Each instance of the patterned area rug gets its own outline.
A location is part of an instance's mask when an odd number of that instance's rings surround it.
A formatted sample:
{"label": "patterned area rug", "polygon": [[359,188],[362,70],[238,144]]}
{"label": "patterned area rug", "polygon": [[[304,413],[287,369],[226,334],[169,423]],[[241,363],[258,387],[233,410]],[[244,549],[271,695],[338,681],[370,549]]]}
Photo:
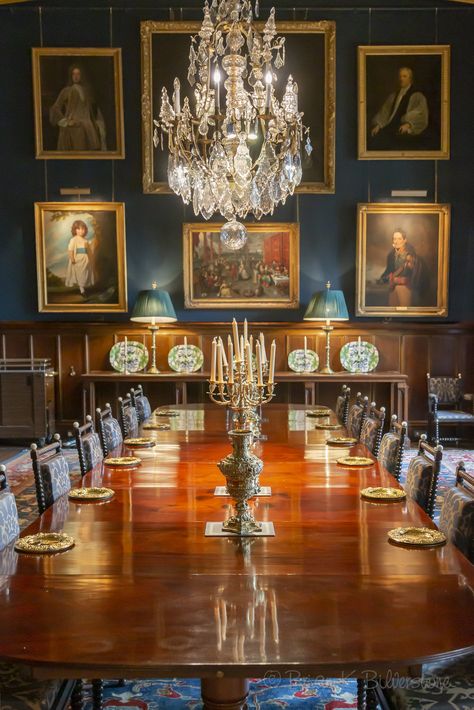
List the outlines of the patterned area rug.
{"label": "patterned area rug", "polygon": [[[298,710],[342,710],[346,708],[357,708],[357,685],[355,680],[322,680],[301,679],[289,681],[277,677],[251,681],[247,706],[249,710],[281,710],[287,708]],[[105,687],[103,709],[118,710],[124,708],[128,710],[199,710],[203,708],[200,695],[200,684],[198,680],[177,679],[173,680],[143,680],[127,681],[124,687]],[[86,688],[86,700],[84,710],[92,710],[90,690]]]}

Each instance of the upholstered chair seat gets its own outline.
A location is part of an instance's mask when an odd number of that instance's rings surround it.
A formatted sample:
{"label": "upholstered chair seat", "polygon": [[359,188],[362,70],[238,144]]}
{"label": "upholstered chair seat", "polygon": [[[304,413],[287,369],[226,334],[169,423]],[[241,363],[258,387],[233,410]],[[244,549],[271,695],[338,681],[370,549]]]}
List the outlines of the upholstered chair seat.
{"label": "upholstered chair seat", "polygon": [[335,409],[335,413],[339,422],[347,426],[347,422],[349,410],[350,390],[345,384],[342,388],[341,394],[337,397]]}
{"label": "upholstered chair seat", "polygon": [[119,422],[113,417],[109,417],[103,420],[104,433],[106,446],[108,452],[116,448],[122,443],[123,439],[121,430]]}
{"label": "upholstered chair seat", "polygon": [[134,435],[137,433],[139,425],[139,421],[136,408],[133,403],[132,395],[129,393],[125,398],[119,397],[118,400],[118,407],[120,416],[119,419],[123,437],[129,437]]}
{"label": "upholstered chair seat", "polygon": [[350,435],[359,440],[363,423],[367,413],[368,403],[368,398],[366,397],[362,400],[360,392],[357,397],[357,402],[349,409],[346,427]]}
{"label": "upholstered chair seat", "polygon": [[468,412],[453,410],[438,410],[437,417],[439,422],[448,422],[453,421],[474,423],[474,415]]}
{"label": "upholstered chair seat", "polygon": [[71,488],[68,463],[63,455],[59,454],[48,461],[39,465],[43,481],[46,508],[50,506],[60,497],[68,492]]}
{"label": "upholstered chair seat", "polygon": [[375,403],[372,403],[370,411],[368,415],[364,420],[362,424],[359,440],[363,444],[368,448],[373,455],[377,456],[379,450],[385,418],[385,408],[381,406],[380,410],[376,410]]}
{"label": "upholstered chair seat", "polygon": [[0,551],[8,545],[19,535],[20,530],[19,525],[17,508],[14,495],[9,490],[4,490],[0,492]]}
{"label": "upholstered chair seat", "polygon": [[94,432],[86,435],[82,439],[82,446],[83,446],[86,469],[88,472],[102,461],[104,457],[98,434]]}
{"label": "upholstered chair seat", "polygon": [[393,475],[395,475],[396,464],[399,450],[400,440],[398,436],[391,432],[387,432],[382,439],[377,459],[382,465],[386,469]]}
{"label": "upholstered chair seat", "polygon": [[127,407],[124,413],[125,424],[126,422],[127,435],[131,435],[137,431],[139,425],[136,408],[132,407]]}
{"label": "upholstered chair seat", "polygon": [[425,435],[423,435],[419,444],[418,454],[410,461],[407,472],[406,481],[404,486],[408,496],[421,506],[431,517],[433,517],[438,479],[442,456],[442,446],[431,447],[427,444]]}
{"label": "upholstered chair seat", "polygon": [[474,498],[466,493],[460,487],[454,487],[445,494],[443,501],[439,523],[439,528],[454,545],[474,564]]}
{"label": "upholstered chair seat", "polygon": [[146,396],[136,397],[136,402],[135,404],[137,412],[138,419],[141,423],[150,417],[152,412],[150,402]]}

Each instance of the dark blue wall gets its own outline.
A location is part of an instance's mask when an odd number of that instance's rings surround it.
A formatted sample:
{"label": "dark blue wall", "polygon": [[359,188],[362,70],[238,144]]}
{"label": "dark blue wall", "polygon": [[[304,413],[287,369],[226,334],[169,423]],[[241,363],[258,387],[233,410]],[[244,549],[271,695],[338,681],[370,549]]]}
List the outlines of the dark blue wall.
{"label": "dark blue wall", "polygon": [[[60,199],[59,187],[91,186],[93,200],[118,200],[126,203],[126,219],[129,304],[133,304],[137,292],[156,278],[162,287],[170,290],[180,320],[222,320],[232,317],[232,311],[184,311],[182,281],[182,222],[195,220],[192,211],[184,208],[177,196],[142,195],[141,186],[140,54],[139,23],[141,19],[170,19],[167,9],[105,8],[43,7],[20,6],[0,9],[0,126],[0,202],[0,320],[58,320],[57,314],[37,314],[35,251],[33,202]],[[321,287],[327,278],[345,292],[350,313],[354,314],[356,218],[356,202],[384,201],[393,189],[428,189],[428,201],[438,200],[452,205],[449,321],[474,319],[474,94],[474,9],[456,5],[433,8],[346,8],[338,6],[325,9],[298,9],[296,16],[277,8],[280,19],[336,20],[337,31],[337,138],[336,194],[295,197],[274,215],[276,221],[297,221],[301,223],[301,309],[297,311],[250,311],[242,314],[253,320],[300,320],[312,292]],[[357,161],[357,95],[356,46],[368,44],[450,44],[452,48],[451,98],[451,161]],[[122,161],[35,161],[30,48],[41,44],[41,32],[44,46],[115,46],[123,48],[126,159]],[[91,320],[90,316],[65,315],[62,320]],[[197,19],[201,13],[186,10],[182,19]],[[115,319],[128,320],[127,314]],[[93,318],[111,320],[109,316]]]}

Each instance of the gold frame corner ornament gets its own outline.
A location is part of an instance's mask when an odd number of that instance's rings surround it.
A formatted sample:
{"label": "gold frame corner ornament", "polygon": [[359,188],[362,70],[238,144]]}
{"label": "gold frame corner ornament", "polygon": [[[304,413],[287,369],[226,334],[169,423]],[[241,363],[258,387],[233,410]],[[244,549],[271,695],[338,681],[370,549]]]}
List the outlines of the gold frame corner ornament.
{"label": "gold frame corner ornament", "polygon": [[[303,182],[296,188],[295,193],[308,194],[333,194],[335,189],[336,154],[335,149],[336,127],[336,21],[280,21],[277,29],[283,35],[292,33],[296,34],[311,33],[324,34],[325,40],[324,50],[325,58],[324,115],[324,179],[320,182]],[[153,107],[153,86],[152,43],[154,34],[165,33],[187,34],[191,35],[199,32],[202,23],[195,21],[180,21],[166,22],[147,20],[140,22],[141,54],[141,104],[142,126],[142,182],[144,194],[172,194],[167,182],[158,182],[154,179],[153,164],[153,118],[159,111]],[[256,22],[257,26],[263,29],[264,22]]]}
{"label": "gold frame corner ornament", "polygon": [[[35,159],[79,160],[81,159],[96,160],[125,159],[125,153],[123,85],[122,62],[122,48],[65,47],[32,47],[32,67],[33,89],[35,133]],[[96,57],[112,57],[114,65],[114,81],[116,149],[103,151],[69,151],[47,150],[43,146],[41,72],[40,59],[47,56]]]}
{"label": "gold frame corner ornament", "polygon": [[[121,202],[34,202],[35,216],[36,267],[37,275],[38,312],[63,313],[101,313],[110,312],[123,313],[128,311],[127,274],[125,219],[125,203]],[[44,214],[53,210],[69,212],[76,210],[80,212],[96,212],[105,211],[114,212],[116,216],[117,259],[118,302],[113,304],[60,304],[48,303],[46,268]]]}
{"label": "gold frame corner ornament", "polygon": [[[448,317],[449,258],[450,230],[450,205],[446,204],[430,203],[366,203],[358,205],[358,215],[356,261],[356,316],[393,318],[430,317]],[[371,214],[388,214],[397,212],[404,214],[438,214],[438,219],[437,302],[434,306],[419,306],[394,308],[390,306],[366,306],[366,275],[367,217]]]}
{"label": "gold frame corner ornament", "polygon": [[249,233],[276,232],[287,232],[289,236],[290,255],[289,260],[289,293],[288,298],[279,300],[273,299],[256,298],[224,299],[217,296],[212,298],[199,298],[194,296],[193,283],[193,257],[191,241],[192,232],[201,231],[219,233],[223,223],[211,222],[183,223],[183,260],[185,309],[298,309],[300,302],[299,236],[300,235],[299,223],[259,222],[245,224]]}
{"label": "gold frame corner ornament", "polygon": [[[358,47],[358,160],[448,160],[450,156],[450,45],[443,45],[362,45]],[[367,56],[386,55],[437,55],[441,56],[440,119],[440,150],[416,150],[412,151],[388,150],[375,151],[367,149],[367,89],[366,60]]]}

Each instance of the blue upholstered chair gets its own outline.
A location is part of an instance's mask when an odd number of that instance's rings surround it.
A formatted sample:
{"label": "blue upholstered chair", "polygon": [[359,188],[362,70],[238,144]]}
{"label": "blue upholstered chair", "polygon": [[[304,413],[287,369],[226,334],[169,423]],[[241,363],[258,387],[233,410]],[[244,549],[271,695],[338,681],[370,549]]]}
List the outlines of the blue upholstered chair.
{"label": "blue upholstered chair", "polygon": [[139,423],[136,409],[132,401],[130,393],[124,398],[120,397],[118,398],[119,420],[123,437],[129,437],[135,435],[138,431]]}
{"label": "blue upholstered chair", "polygon": [[474,564],[474,476],[467,473],[463,462],[459,462],[456,471],[456,486],[447,491],[444,497],[439,522],[439,528],[456,547]]}
{"label": "blue upholstered chair", "polygon": [[356,398],[356,402],[349,409],[346,428],[351,436],[359,440],[364,420],[367,415],[368,407],[369,406],[368,397],[363,397],[359,391]]}
{"label": "blue upholstered chair", "polygon": [[350,401],[350,388],[343,384],[341,394],[337,397],[335,409],[335,413],[337,417],[339,422],[347,426],[347,422],[348,418]]}
{"label": "blue upholstered chair", "polygon": [[382,437],[385,418],[385,408],[381,406],[380,411],[376,409],[375,401],[370,406],[367,416],[363,419],[359,439],[360,443],[364,444],[374,456],[377,456],[379,450]]}
{"label": "blue upholstered chair", "polygon": [[[56,680],[40,681],[34,679],[30,667],[18,664],[5,662],[0,662],[0,706],[2,710],[65,710],[69,701],[75,681],[60,681]],[[0,551],[2,551],[0,569],[0,577],[10,575],[13,571],[13,567],[9,568],[2,563],[6,560],[16,565],[17,554],[13,548],[13,543],[19,535],[20,531],[17,508],[14,496],[8,489],[6,475],[6,466],[0,465]],[[11,546],[12,557],[9,556],[8,546]]]}
{"label": "blue upholstered chair", "polygon": [[78,454],[81,474],[83,476],[104,460],[104,453],[99,436],[94,430],[93,422],[91,416],[87,415],[85,424],[80,426],[78,422],[74,422],[73,426]]}
{"label": "blue upholstered chair", "polygon": [[144,393],[142,385],[139,385],[135,388],[131,388],[130,393],[132,403],[136,410],[139,424],[147,419],[151,416],[152,412],[151,406],[148,397]]}
{"label": "blue upholstered chair", "polygon": [[382,438],[377,456],[378,460],[384,468],[388,470],[399,482],[400,479],[404,449],[409,441],[407,437],[407,423],[403,421],[400,425],[397,420],[397,415],[393,414],[391,420],[391,424],[390,429]]}
{"label": "blue upholstered chair", "polygon": [[426,435],[422,435],[419,444],[418,453],[410,462],[407,473],[405,487],[408,496],[417,502],[432,519],[433,517],[436,498],[436,494],[443,450],[443,446],[431,447],[427,442]]}
{"label": "blue upholstered chair", "polygon": [[[437,444],[441,441],[458,442],[459,437],[440,436],[440,425],[455,427],[462,425],[474,425],[474,394],[464,394],[462,376],[460,372],[456,377],[434,377],[427,373],[428,403],[428,432],[429,440]],[[466,401],[470,402],[471,412],[463,411],[463,406]]]}
{"label": "blue upholstered chair", "polygon": [[40,515],[49,507],[61,496],[66,494],[71,488],[68,463],[61,451],[61,441],[59,435],[56,434],[52,443],[40,449],[35,443],[31,444],[30,453],[32,461],[36,492],[39,513]]}
{"label": "blue upholstered chair", "polygon": [[96,409],[96,428],[98,432],[104,457],[108,455],[111,451],[119,446],[123,441],[122,431],[118,420],[113,417],[111,407],[107,402],[103,410],[99,408]]}

